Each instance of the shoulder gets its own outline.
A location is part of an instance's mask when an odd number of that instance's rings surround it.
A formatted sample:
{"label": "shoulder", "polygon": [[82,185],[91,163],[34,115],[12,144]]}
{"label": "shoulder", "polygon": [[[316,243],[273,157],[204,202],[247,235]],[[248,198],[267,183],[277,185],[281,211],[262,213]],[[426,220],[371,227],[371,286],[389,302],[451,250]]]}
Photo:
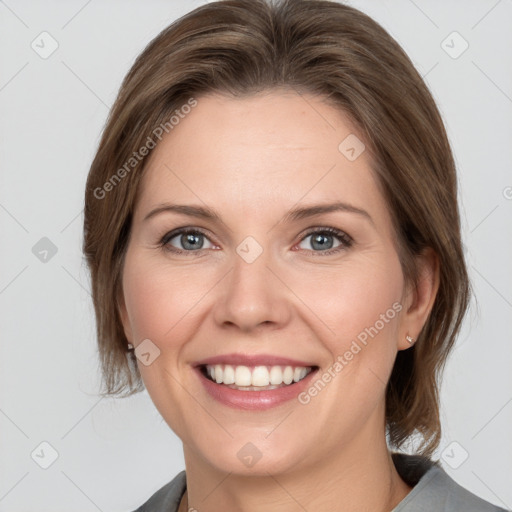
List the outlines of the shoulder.
{"label": "shoulder", "polygon": [[479,512],[507,512],[506,510],[490,503],[477,496],[460,485],[448,475],[440,465],[436,465],[430,470],[433,474],[429,484],[430,490],[438,495],[439,505],[445,507],[440,510],[452,511]]}
{"label": "shoulder", "polygon": [[450,477],[439,463],[426,459],[422,462],[418,456],[412,457],[406,456],[401,458],[402,472],[407,466],[415,468],[423,468],[422,474],[418,475],[418,480],[411,491],[398,505],[392,512],[430,512],[434,510],[441,512],[510,512],[482,499],[460,485]]}
{"label": "shoulder", "polygon": [[186,476],[185,469],[175,476],[176,477],[153,494],[149,499],[133,512],[176,512],[182,497],[186,489]]}

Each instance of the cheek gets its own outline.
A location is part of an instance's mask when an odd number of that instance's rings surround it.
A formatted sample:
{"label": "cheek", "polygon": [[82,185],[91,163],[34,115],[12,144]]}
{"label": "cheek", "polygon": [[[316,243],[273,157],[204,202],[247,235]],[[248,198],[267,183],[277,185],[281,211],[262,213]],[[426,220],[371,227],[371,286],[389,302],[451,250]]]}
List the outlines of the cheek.
{"label": "cheek", "polygon": [[[393,253],[376,255],[375,253],[367,258],[357,258],[327,272],[319,269],[313,273],[304,273],[308,279],[302,278],[300,288],[295,291],[321,320],[317,325],[328,325],[334,334],[322,327],[318,334],[323,345],[330,352],[331,360],[321,370],[318,379],[327,378],[325,387],[314,382],[302,398],[306,404],[310,399],[316,417],[320,417],[328,404],[335,404],[335,410],[351,411],[352,417],[339,418],[347,432],[364,422],[382,400],[396,356],[396,344],[400,317],[403,280],[403,275],[399,260]],[[315,389],[322,390],[320,395]],[[313,398],[318,394],[320,398]]]}
{"label": "cheek", "polygon": [[127,257],[123,279],[123,286],[127,310],[136,345],[146,339],[151,340],[160,350],[159,354],[148,366],[138,360],[137,365],[146,388],[153,402],[175,432],[185,435],[185,420],[173,413],[176,408],[184,412],[187,404],[187,395],[183,393],[182,389],[171,376],[180,381],[180,358],[184,345],[193,336],[196,323],[194,315],[198,308],[194,308],[205,291],[206,278],[197,279],[196,275],[191,279],[191,272],[173,269],[160,262],[157,266],[151,258],[143,254],[135,254]]}
{"label": "cheek", "polygon": [[336,268],[328,271],[320,268],[313,272],[304,272],[296,292],[321,320],[315,322],[319,327],[317,334],[323,346],[329,352],[331,360],[321,372],[335,375],[332,385],[328,385],[315,407],[328,403],[342,404],[346,410],[358,411],[361,421],[382,399],[396,357],[398,329],[401,307],[403,275],[399,260],[393,251],[368,254],[353,260],[348,259]]}
{"label": "cheek", "polygon": [[398,258],[393,253],[378,255],[374,254],[344,262],[335,268],[320,268],[301,273],[300,279],[294,279],[294,290],[308,308],[316,315],[318,324],[322,325],[323,339],[332,353],[337,355],[347,350],[347,343],[361,335],[362,340],[369,329],[375,335],[374,326],[383,336],[392,335],[398,323],[398,312],[402,295],[403,275]]}
{"label": "cheek", "polygon": [[207,284],[207,280],[198,278],[196,274],[182,269],[176,270],[161,264],[152,264],[151,259],[135,256],[127,261],[123,284],[127,308],[136,342],[146,338],[152,339],[157,344],[170,337],[177,341],[182,338],[173,334],[188,323],[180,321],[185,317],[193,313],[194,306],[199,302]]}

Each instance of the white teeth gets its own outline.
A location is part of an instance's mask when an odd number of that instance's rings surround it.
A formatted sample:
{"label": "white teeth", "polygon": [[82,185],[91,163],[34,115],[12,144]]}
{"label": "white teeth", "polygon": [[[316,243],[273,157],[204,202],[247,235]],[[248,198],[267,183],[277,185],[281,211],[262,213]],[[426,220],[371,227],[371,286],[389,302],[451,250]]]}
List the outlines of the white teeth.
{"label": "white teeth", "polygon": [[311,367],[273,366],[260,366],[250,367],[241,365],[237,366],[216,364],[218,365],[206,365],[206,372],[210,379],[219,384],[232,385],[239,387],[247,387],[264,388],[269,386],[273,389],[282,385],[289,385],[293,382],[298,382],[308,375],[311,371]]}
{"label": "white teeth", "polygon": [[270,371],[270,383],[273,385],[278,385],[282,384],[283,380],[283,373],[281,367],[277,366],[273,366]]}
{"label": "white teeth", "polygon": [[235,370],[235,384],[238,386],[250,386],[252,380],[251,371],[248,367],[244,366],[237,366]]}
{"label": "white teeth", "polygon": [[218,383],[222,383],[223,381],[223,369],[221,365],[216,365],[215,368],[215,381]]}
{"label": "white teeth", "polygon": [[294,370],[293,378],[294,382],[297,382],[306,376],[307,372],[305,368],[296,367]]}
{"label": "white teeth", "polygon": [[252,373],[252,386],[269,386],[269,373],[268,369],[264,366],[255,367]]}
{"label": "white teeth", "polygon": [[287,365],[283,373],[283,382],[286,384],[291,384],[291,383],[293,380],[293,376],[294,372],[292,367]]}
{"label": "white teeth", "polygon": [[226,384],[234,384],[235,382],[235,371],[233,367],[229,365],[226,365],[224,369],[223,378],[223,383]]}

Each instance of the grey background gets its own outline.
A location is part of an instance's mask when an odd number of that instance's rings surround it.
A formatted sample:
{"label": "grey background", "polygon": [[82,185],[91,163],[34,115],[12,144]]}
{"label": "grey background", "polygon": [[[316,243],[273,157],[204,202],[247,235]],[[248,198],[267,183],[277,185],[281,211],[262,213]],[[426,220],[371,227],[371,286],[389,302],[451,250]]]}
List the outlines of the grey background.
{"label": "grey background", "polygon": [[[200,5],[202,1],[9,1],[0,3],[0,135],[1,157],[0,192],[0,335],[0,511],[123,511],[134,509],[184,467],[180,442],[163,421],[145,392],[125,401],[98,398],[99,379],[89,278],[81,254],[84,184],[106,117],[124,75],[145,45],[174,19]],[[380,21],[403,46],[431,88],[445,120],[459,168],[465,248],[478,302],[472,309],[446,371],[442,391],[443,441],[438,452],[448,473],[465,488],[503,508],[512,508],[512,345],[511,341],[512,279],[512,171],[512,0],[454,1],[362,0],[349,2]],[[58,42],[58,49],[45,60],[30,45],[45,30]],[[465,53],[453,58],[464,46],[451,32],[456,31],[470,44]],[[51,462],[52,449],[39,443],[48,442],[59,456],[46,470],[39,465]],[[56,248],[56,254],[36,254],[49,245],[46,236]]]}

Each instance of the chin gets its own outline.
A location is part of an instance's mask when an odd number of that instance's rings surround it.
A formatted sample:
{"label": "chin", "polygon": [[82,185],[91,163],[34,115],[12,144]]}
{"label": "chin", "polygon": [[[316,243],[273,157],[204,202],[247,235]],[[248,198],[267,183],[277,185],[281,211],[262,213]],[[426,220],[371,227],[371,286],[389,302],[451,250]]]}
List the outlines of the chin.
{"label": "chin", "polygon": [[[203,460],[220,472],[243,476],[264,476],[287,473],[295,470],[304,462],[305,448],[303,439],[297,439],[295,443],[289,441],[285,446],[277,437],[274,441],[265,438],[268,434],[268,430],[264,433],[243,435],[239,435],[235,438],[227,440],[208,440],[203,437],[199,443],[192,443]],[[219,448],[212,450],[214,446]]]}

